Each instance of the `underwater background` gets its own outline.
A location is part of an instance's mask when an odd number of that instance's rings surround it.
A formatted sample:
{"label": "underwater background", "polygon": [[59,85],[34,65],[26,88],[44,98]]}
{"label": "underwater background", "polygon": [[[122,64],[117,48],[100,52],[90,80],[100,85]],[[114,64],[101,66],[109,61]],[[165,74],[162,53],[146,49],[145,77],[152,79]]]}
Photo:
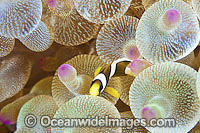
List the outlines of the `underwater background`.
{"label": "underwater background", "polygon": [[[29,132],[33,133],[40,132],[74,132],[76,133],[87,132],[183,132],[200,133],[200,63],[199,26],[200,4],[199,0],[93,0],[0,0],[0,103],[0,132],[4,133],[17,132],[15,133]],[[112,118],[143,118],[147,119],[156,118],[173,118],[177,120],[176,127],[172,128],[165,127],[159,128],[136,126],[130,130],[123,127],[106,127],[98,128],[86,127],[82,128],[78,127],[63,128],[51,127],[42,127],[39,122],[33,127],[27,127],[24,122],[27,115],[34,114],[39,120],[42,115],[47,115],[53,118],[86,118],[89,116],[96,116],[103,117],[108,115]]]}

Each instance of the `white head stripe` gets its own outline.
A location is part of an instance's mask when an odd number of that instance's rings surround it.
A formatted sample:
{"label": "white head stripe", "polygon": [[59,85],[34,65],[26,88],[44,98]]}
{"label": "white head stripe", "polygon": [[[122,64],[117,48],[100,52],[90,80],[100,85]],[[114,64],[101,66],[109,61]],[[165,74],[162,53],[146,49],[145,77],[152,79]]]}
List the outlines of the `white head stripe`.
{"label": "white head stripe", "polygon": [[121,58],[114,61],[111,65],[111,70],[109,78],[110,79],[115,73],[117,65],[117,63],[125,61],[133,61],[129,59],[124,57],[125,58]]}
{"label": "white head stripe", "polygon": [[127,67],[125,69],[125,74],[126,74],[130,75],[131,71],[131,69]]}
{"label": "white head stripe", "polygon": [[95,77],[93,81],[98,80],[100,80],[102,83],[102,87],[103,85],[102,92],[105,88],[107,83],[106,76],[102,73],[99,74]]}
{"label": "white head stripe", "polygon": [[117,64],[118,63],[124,61],[133,61],[127,58],[123,57],[124,58],[120,58],[114,61],[113,63]]}

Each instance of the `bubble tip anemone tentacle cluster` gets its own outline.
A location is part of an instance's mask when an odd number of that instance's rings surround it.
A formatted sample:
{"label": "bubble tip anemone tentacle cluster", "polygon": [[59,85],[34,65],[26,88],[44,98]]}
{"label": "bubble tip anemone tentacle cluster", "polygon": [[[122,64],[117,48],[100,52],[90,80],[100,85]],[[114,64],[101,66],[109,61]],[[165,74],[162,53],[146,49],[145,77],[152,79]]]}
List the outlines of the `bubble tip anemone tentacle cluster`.
{"label": "bubble tip anemone tentacle cluster", "polygon": [[89,94],[89,90],[86,94],[86,88],[89,88],[89,84],[91,80],[91,77],[87,75],[81,74],[82,75],[77,75],[77,70],[72,66],[68,64],[62,64],[58,69],[57,74],[58,72],[58,76],[61,82],[75,95]]}
{"label": "bubble tip anemone tentacle cluster", "polygon": [[164,16],[161,16],[157,23],[159,30],[163,32],[164,33],[169,32],[169,33],[176,29],[181,24],[182,20],[182,16],[180,12],[181,11],[176,10],[178,9],[172,8],[167,10],[166,10],[164,14],[162,15]]}
{"label": "bubble tip anemone tentacle cluster", "polygon": [[[136,118],[142,118],[141,111],[150,105],[156,105],[153,110],[160,112],[162,118],[172,118],[176,119],[176,128],[164,127],[160,128],[156,127],[146,127],[149,131],[154,132],[161,132],[166,130],[172,132],[178,131],[187,132],[191,130],[199,120],[200,112],[200,100],[197,94],[196,86],[197,72],[192,68],[186,65],[180,63],[172,62],[166,62],[168,63],[163,63],[150,66],[139,74],[133,82],[130,88],[129,94],[130,106],[132,112]],[[142,116],[147,118],[151,118],[153,116]],[[144,115],[148,115],[148,111],[147,113]]]}
{"label": "bubble tip anemone tentacle cluster", "polygon": [[[0,12],[0,16],[2,16],[0,20],[1,24],[2,24],[0,30],[0,34],[6,37],[15,37],[13,38],[23,37],[30,33],[31,31],[35,29],[39,22],[41,18],[42,14],[42,4],[41,0],[7,0],[9,1],[4,0],[0,2],[0,4],[4,4],[1,7]],[[17,11],[20,9],[20,12]]]}
{"label": "bubble tip anemone tentacle cluster", "polygon": [[143,59],[136,59],[132,61],[130,65],[130,69],[132,73],[134,76],[138,76],[140,72],[141,72],[148,67],[152,65],[152,64],[147,61]]}
{"label": "bubble tip anemone tentacle cluster", "polygon": [[151,119],[154,119],[163,118],[162,110],[164,109],[162,109],[158,106],[154,104],[147,104],[149,105],[145,105],[141,110],[141,118],[145,118],[149,123]]}
{"label": "bubble tip anemone tentacle cluster", "polygon": [[[0,36],[0,125],[4,124],[8,127],[13,126],[17,123],[17,132],[113,132],[147,132],[147,128],[150,132],[188,132],[199,121],[200,111],[200,70],[197,72],[188,66],[198,69],[200,65],[194,62],[198,60],[197,55],[199,48],[195,49],[199,41],[199,14],[200,0],[131,0],[111,0],[20,0],[0,0]],[[167,118],[172,118],[176,120],[176,127],[171,128],[165,127],[138,127],[122,131],[120,127],[103,127],[99,128],[87,127],[81,128],[77,127],[65,128],[43,128],[38,122],[34,128],[29,128],[24,125],[24,118],[29,114],[33,114],[39,119],[44,115],[48,115],[55,118],[86,118],[89,116],[101,116],[110,115],[114,118],[120,119],[119,112],[125,109],[130,111],[121,113],[121,117],[127,116],[127,118],[143,118],[147,120],[145,124],[150,124],[151,119]],[[28,55],[34,56],[29,58],[24,54],[27,48],[30,49]],[[130,61],[122,61],[123,58],[128,58]],[[22,42],[26,47],[17,45]],[[119,106],[121,101],[124,102],[124,106]],[[126,15],[123,14],[130,8]],[[169,61],[176,61],[180,63],[171,62]],[[46,77],[53,74],[54,72],[54,76]],[[98,77],[99,73],[103,76]],[[121,100],[116,104],[120,97]],[[46,51],[43,53],[34,53]],[[55,39],[54,46],[52,44]]]}
{"label": "bubble tip anemone tentacle cluster", "polygon": [[164,13],[163,18],[164,23],[169,27],[173,27],[181,23],[182,19],[182,17],[179,11],[173,8],[171,9],[169,9]]}
{"label": "bubble tip anemone tentacle cluster", "polygon": [[77,77],[77,73],[75,68],[72,66],[68,64],[63,64],[58,68],[58,72],[57,70],[58,74],[59,79],[64,83],[64,84],[71,81],[72,80],[73,80]]}
{"label": "bubble tip anemone tentacle cluster", "polygon": [[55,7],[56,3],[57,0],[47,0],[47,5],[51,8]]}
{"label": "bubble tip anemone tentacle cluster", "polygon": [[[91,118],[99,117],[101,120],[101,118],[105,118],[105,116],[108,116],[110,118],[120,118],[120,114],[116,107],[110,102],[102,97],[89,95],[81,95],[71,99],[60,107],[56,112],[56,113],[54,116],[54,118]],[[82,131],[89,132],[115,132],[120,133],[122,129],[120,128],[122,127],[94,127],[90,126],[92,127],[84,127],[78,128],[80,127],[61,128],[66,132],[84,132]],[[54,128],[56,129],[52,129],[51,131],[55,131],[58,129]]]}
{"label": "bubble tip anemone tentacle cluster", "polygon": [[[147,9],[142,16],[138,24],[136,32],[136,43],[141,54],[146,60],[154,64],[159,63],[171,61],[175,61],[182,58],[186,56],[194,50],[197,46],[199,42],[199,25],[196,14],[190,5],[181,0],[160,0]],[[172,26],[172,28],[168,27]]]}
{"label": "bubble tip anemone tentacle cluster", "polygon": [[136,45],[136,43],[134,39],[130,40],[129,41],[125,46],[124,45],[123,52],[125,57],[132,60],[136,59],[140,57],[140,53]]}

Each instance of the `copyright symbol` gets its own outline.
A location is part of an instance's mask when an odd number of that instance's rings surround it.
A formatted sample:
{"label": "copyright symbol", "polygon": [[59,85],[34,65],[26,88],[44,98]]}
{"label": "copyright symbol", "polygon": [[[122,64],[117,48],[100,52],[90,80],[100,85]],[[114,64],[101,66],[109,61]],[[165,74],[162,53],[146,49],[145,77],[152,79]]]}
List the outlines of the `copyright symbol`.
{"label": "copyright symbol", "polygon": [[32,115],[27,115],[24,120],[25,125],[29,128],[33,128],[37,123],[37,119],[34,115],[30,114]]}

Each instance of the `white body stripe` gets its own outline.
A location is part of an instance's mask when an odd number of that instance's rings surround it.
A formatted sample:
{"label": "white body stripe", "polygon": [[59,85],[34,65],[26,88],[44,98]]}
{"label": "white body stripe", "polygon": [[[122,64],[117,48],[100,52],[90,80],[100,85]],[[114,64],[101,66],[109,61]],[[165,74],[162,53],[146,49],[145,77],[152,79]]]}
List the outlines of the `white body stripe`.
{"label": "white body stripe", "polygon": [[93,81],[98,80],[100,80],[102,82],[103,90],[102,88],[101,93],[105,88],[107,83],[106,76],[102,73],[99,74],[95,77]]}
{"label": "white body stripe", "polygon": [[109,80],[115,73],[116,67],[116,63],[114,61],[111,65],[111,69],[109,77]]}
{"label": "white body stripe", "polygon": [[111,70],[109,78],[110,79],[115,73],[117,65],[117,63],[124,61],[133,61],[129,59],[124,57],[125,58],[121,58],[114,61],[111,65]]}

